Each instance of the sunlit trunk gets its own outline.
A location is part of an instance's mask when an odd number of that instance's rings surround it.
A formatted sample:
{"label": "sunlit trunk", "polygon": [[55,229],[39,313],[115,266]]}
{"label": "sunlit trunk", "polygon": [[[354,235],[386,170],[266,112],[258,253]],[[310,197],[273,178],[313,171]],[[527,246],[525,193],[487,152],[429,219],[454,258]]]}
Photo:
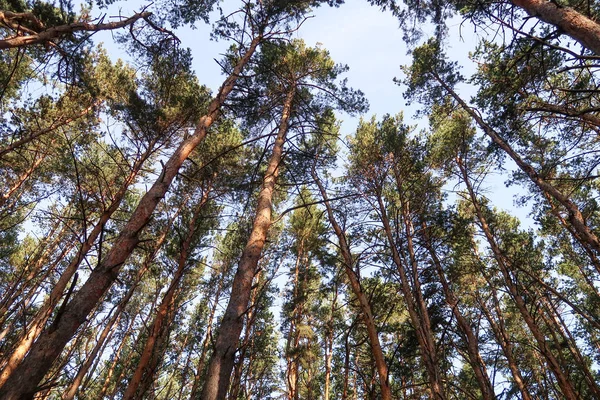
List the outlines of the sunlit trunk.
{"label": "sunlit trunk", "polygon": [[[160,357],[157,353],[162,346],[162,343],[168,335],[168,326],[173,317],[175,312],[174,307],[176,299],[176,293],[178,292],[186,270],[187,261],[190,254],[192,241],[195,234],[201,209],[208,202],[210,191],[210,184],[204,192],[200,202],[194,211],[187,228],[187,235],[179,250],[179,256],[177,262],[177,269],[156,313],[155,317],[149,329],[150,333],[143,348],[138,364],[123,396],[123,400],[130,400],[134,398],[143,398],[147,389],[154,378]],[[147,384],[141,384],[144,380]]]}
{"label": "sunlit trunk", "polygon": [[511,0],[512,4],[516,5],[526,11],[529,15],[554,26],[596,54],[600,56],[600,26],[598,23],[568,6],[564,6],[559,3],[547,0]]}
{"label": "sunlit trunk", "polygon": [[109,207],[104,210],[99,219],[91,231],[86,237],[77,254],[65,269],[58,280],[53,286],[51,291],[44,303],[37,312],[21,339],[11,354],[6,366],[0,375],[0,388],[2,386],[21,362],[33,344],[34,341],[45,327],[47,322],[79,267],[96,241],[101,235],[106,224],[119,207],[129,188],[142,167],[143,163],[150,154],[150,151],[144,156],[137,160],[130,173],[121,186],[113,198]]}
{"label": "sunlit trunk", "polygon": [[271,223],[272,200],[277,178],[279,174],[292,106],[292,102],[295,95],[295,86],[291,86],[286,96],[281,115],[277,136],[263,181],[262,188],[258,197],[255,217],[249,239],[243,252],[232,285],[231,297],[220,325],[213,353],[212,353],[201,397],[202,400],[211,400],[224,399],[227,393],[234,364],[235,355],[243,326],[243,317],[247,310],[250,298],[252,285]]}

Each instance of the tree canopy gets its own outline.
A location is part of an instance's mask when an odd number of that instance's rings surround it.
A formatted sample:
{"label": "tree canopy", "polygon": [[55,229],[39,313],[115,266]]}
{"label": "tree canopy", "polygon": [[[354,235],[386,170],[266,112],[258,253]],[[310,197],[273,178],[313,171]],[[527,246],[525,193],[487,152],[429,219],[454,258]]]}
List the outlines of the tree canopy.
{"label": "tree canopy", "polygon": [[[491,1],[421,1],[371,0],[361,3],[395,19],[407,55],[394,76],[371,76],[361,82],[387,82],[395,95],[371,92],[347,77],[352,65],[340,64],[323,44],[303,40],[308,21],[324,9],[343,16],[344,1],[137,1],[127,14],[118,0],[84,2],[14,0],[0,4],[0,400],[45,399],[309,399],[476,399],[571,400],[600,398],[600,144],[600,63],[600,5],[593,2],[531,0]],[[220,87],[211,89],[197,62],[217,64],[223,75]],[[453,51],[465,26],[474,34],[469,58],[460,59]],[[369,115],[369,104],[384,100],[395,112]],[[223,44],[224,52],[211,55],[209,39]],[[371,44],[382,39],[373,31]]]}

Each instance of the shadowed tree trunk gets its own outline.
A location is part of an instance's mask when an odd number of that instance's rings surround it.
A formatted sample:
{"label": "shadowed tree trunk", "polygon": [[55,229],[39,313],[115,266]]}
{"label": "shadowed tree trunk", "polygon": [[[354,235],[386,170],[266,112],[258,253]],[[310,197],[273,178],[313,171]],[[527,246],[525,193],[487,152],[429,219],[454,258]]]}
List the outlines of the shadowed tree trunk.
{"label": "shadowed tree trunk", "polygon": [[[150,266],[151,262],[145,262],[139,270],[134,281],[126,294],[120,302],[114,314],[105,327],[101,334],[97,343],[92,352],[88,357],[63,395],[62,400],[72,400],[76,395],[82,381],[88,371],[94,360],[98,355],[109,335],[112,334],[113,328],[118,322],[129,301],[135,292],[143,276]],[[153,259],[165,240],[168,229],[166,229],[156,241],[152,254],[148,259]],[[110,370],[107,376],[108,380],[112,374]],[[118,358],[118,354],[114,357]],[[117,352],[120,353],[120,348]]]}
{"label": "shadowed tree trunk", "polygon": [[514,301],[516,306],[532,334],[538,346],[539,351],[545,359],[548,366],[556,378],[563,395],[566,399],[572,400],[581,398],[572,385],[567,375],[563,370],[560,362],[552,352],[550,345],[547,341],[542,331],[536,322],[535,318],[530,312],[527,303],[521,294],[510,273],[510,262],[505,256],[495,239],[480,206],[479,202],[473,188],[465,166],[458,156],[456,161],[462,175],[462,179],[466,186],[478,220],[480,227],[483,232],[492,251],[495,259],[499,267],[511,297]]}
{"label": "shadowed tree trunk", "polygon": [[219,279],[215,293],[213,303],[208,317],[207,324],[206,333],[201,346],[201,353],[198,359],[194,381],[190,395],[190,400],[196,400],[200,390],[200,383],[203,371],[205,367],[206,355],[207,357],[210,342],[212,338],[212,327],[222,290],[223,286],[223,279]]}
{"label": "shadowed tree trunk", "polygon": [[41,332],[64,293],[64,291],[86,256],[102,232],[106,223],[117,210],[131,185],[141,169],[144,162],[151,154],[150,146],[148,151],[135,162],[129,175],[125,180],[122,185],[113,198],[109,207],[104,210],[96,224],[86,238],[75,257],[65,269],[58,280],[54,285],[48,297],[31,322],[22,338],[13,351],[5,367],[0,375],[0,388],[3,385],[20,363],[31,348],[34,341]]}
{"label": "shadowed tree trunk", "polygon": [[585,219],[577,205],[567,196],[550,183],[531,166],[520,157],[507,142],[503,140],[499,134],[483,120],[480,114],[473,109],[434,71],[431,71],[432,76],[444,89],[473,119],[480,127],[516,164],[529,178],[538,188],[544,194],[555,200],[564,207],[568,214],[567,220],[572,227],[573,236],[576,240],[580,241],[598,254],[600,253],[600,240],[590,227],[586,223]]}
{"label": "shadowed tree trunk", "polygon": [[476,334],[473,331],[470,323],[460,310],[459,306],[459,301],[450,286],[447,280],[441,263],[431,243],[428,232],[428,227],[424,222],[422,233],[424,238],[425,246],[431,257],[441,283],[445,299],[453,314],[458,324],[459,331],[461,332],[467,348],[468,361],[472,368],[481,391],[483,400],[494,400],[496,397],[484,362],[479,351],[479,341]]}
{"label": "shadowed tree trunk", "polygon": [[402,208],[402,218],[406,226],[407,243],[413,272],[412,280],[415,287],[411,289],[409,276],[407,272],[408,268],[405,266],[396,246],[392,230],[385,206],[381,195],[377,193],[377,200],[379,207],[379,214],[381,219],[388,244],[391,251],[392,259],[399,273],[402,292],[405,300],[407,304],[407,308],[411,322],[415,330],[422,358],[425,364],[429,379],[429,386],[435,399],[444,399],[446,398],[440,376],[435,345],[432,332],[427,309],[421,294],[414,250],[412,246],[412,233],[411,226],[407,223],[409,210],[405,204]]}

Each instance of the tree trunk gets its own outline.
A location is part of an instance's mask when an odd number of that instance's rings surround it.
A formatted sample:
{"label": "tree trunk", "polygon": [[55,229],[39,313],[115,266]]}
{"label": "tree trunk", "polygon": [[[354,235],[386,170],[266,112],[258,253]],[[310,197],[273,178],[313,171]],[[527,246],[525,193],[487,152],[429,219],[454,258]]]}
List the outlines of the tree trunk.
{"label": "tree trunk", "polygon": [[[58,220],[46,234],[46,238],[52,238],[53,240],[47,240],[41,241],[37,248],[22,267],[22,269],[2,295],[0,302],[0,325],[1,327],[7,318],[7,314],[16,300],[22,295],[26,288],[26,285],[31,284],[33,280],[43,274],[42,269],[45,264],[50,260],[51,256],[59,247],[62,241],[65,240],[67,229],[62,220]],[[58,258],[60,261],[65,254],[61,254]],[[63,226],[57,234],[60,225],[64,225]],[[70,248],[66,245],[63,250]]]}
{"label": "tree trunk", "polygon": [[345,353],[344,354],[344,374],[343,387],[342,400],[347,400],[349,391],[350,371],[350,342],[349,342],[351,330],[355,327],[356,319],[349,328],[345,335],[344,346]]}
{"label": "tree trunk", "polygon": [[193,135],[183,141],[178,148],[165,164],[162,173],[142,199],[104,259],[92,272],[86,282],[66,308],[54,330],[46,329],[40,336],[23,362],[16,369],[0,390],[0,398],[7,400],[27,399],[34,396],[38,384],[50,368],[52,364],[97,303],[117,278],[121,268],[139,242],[139,236],[149,221],[159,201],[163,198],[183,163],[194,149],[203,141],[209,128],[218,117],[223,103],[233,88],[238,77],[263,37],[257,36],[252,41],[246,53],[239,61],[209,106],[207,114],[200,119]]}
{"label": "tree trunk", "polygon": [[440,261],[432,245],[428,232],[428,226],[423,222],[423,234],[425,246],[431,257],[441,283],[446,302],[450,308],[457,322],[460,331],[466,344],[468,357],[468,361],[474,372],[481,391],[483,400],[494,400],[496,397],[484,362],[479,351],[479,341],[476,335],[471,328],[471,324],[465,317],[458,306],[458,299],[450,287]]}
{"label": "tree trunk", "polygon": [[209,199],[210,187],[204,192],[200,202],[194,211],[188,226],[188,230],[187,235],[180,248],[177,269],[156,313],[156,315],[149,329],[150,334],[147,339],[138,364],[123,396],[123,400],[131,400],[135,398],[143,398],[148,388],[149,384],[143,385],[143,380],[147,382],[153,381],[160,357],[156,354],[161,347],[161,338],[164,340],[167,335],[168,327],[170,321],[174,317],[176,295],[184,276],[188,259],[191,249],[191,244],[195,234],[201,209]]}
{"label": "tree trunk", "polygon": [[[244,363],[248,349],[251,345],[252,328],[253,328],[257,313],[256,307],[257,303],[257,298],[259,291],[263,286],[258,284],[252,289],[251,298],[246,319],[244,337],[240,346],[241,349],[237,364],[235,366],[229,399],[232,400],[237,400],[241,387],[241,381]],[[261,281],[262,270],[259,270],[255,279],[257,282]]]}
{"label": "tree trunk", "polygon": [[129,187],[135,179],[145,160],[151,154],[150,150],[137,160],[130,173],[116,193],[110,206],[106,208],[80,248],[76,256],[65,269],[56,283],[53,287],[48,297],[31,322],[23,336],[9,358],[6,366],[0,375],[0,389],[17,367],[31,348],[34,341],[42,331],[72,278],[87,254],[103,231],[105,225],[118,208],[126,194]]}
{"label": "tree trunk", "polygon": [[222,275],[218,282],[217,289],[215,292],[214,300],[208,319],[207,324],[206,333],[201,346],[202,350],[198,361],[194,381],[190,395],[190,400],[196,400],[198,396],[200,388],[200,382],[205,366],[206,357],[208,353],[209,346],[212,334],[212,327],[222,290],[223,286],[223,279]]}
{"label": "tree trunk", "polygon": [[[496,339],[501,348],[506,360],[514,381],[520,392],[523,400],[533,400],[533,399],[527,388],[518,365],[513,351],[513,347],[508,334],[505,329],[504,319],[499,312],[499,307],[497,314],[498,322],[496,322],[488,308],[482,299],[479,299],[479,303],[482,310],[488,321]],[[498,301],[495,290],[490,285],[490,288],[496,305]]]}
{"label": "tree trunk", "polygon": [[133,315],[126,329],[120,344],[114,354],[113,359],[108,370],[102,387],[97,399],[101,400],[106,398],[106,394],[110,386],[111,380],[117,365],[119,362],[121,353],[127,342],[128,338],[133,331],[133,326],[137,315]]}
{"label": "tree trunk", "polygon": [[554,355],[540,328],[529,311],[526,301],[521,295],[510,274],[510,263],[498,245],[487,223],[487,221],[480,207],[479,202],[472,187],[466,170],[460,158],[457,158],[457,164],[461,172],[463,181],[467,187],[469,194],[482,230],[488,242],[503,276],[509,292],[526,324],[529,328],[538,346],[541,353],[555,377],[564,397],[569,400],[575,400],[580,398],[567,376],[563,371],[560,363]]}
{"label": "tree trunk", "polygon": [[303,250],[303,241],[301,239],[294,269],[293,292],[293,301],[295,305],[291,318],[285,350],[286,354],[286,374],[287,396],[288,400],[296,400],[298,391],[298,360],[293,351],[298,348],[299,338],[298,333],[296,330],[297,320],[300,313],[298,309],[299,305],[296,302],[298,298],[298,294],[299,276],[301,260],[301,254]]}
{"label": "tree trunk", "polygon": [[553,327],[551,330],[554,335],[561,335],[557,338],[556,343],[560,343],[560,347],[567,347],[569,351],[575,360],[585,379],[591,392],[593,393],[595,398],[600,398],[600,389],[597,384],[594,375],[590,369],[588,368],[587,361],[581,353],[577,345],[576,341],[555,305],[544,296],[542,296],[541,300],[547,311],[547,316],[543,313],[542,315],[548,326]]}
{"label": "tree trunk", "polygon": [[77,374],[63,395],[61,400],[73,400],[84,378],[94,361],[100,353],[103,348],[106,341],[112,334],[122,314],[122,308],[126,303],[122,302],[111,317],[101,333],[91,353],[87,357]]}
{"label": "tree trunk", "polygon": [[314,180],[318,186],[326,208],[328,217],[331,224],[338,239],[344,263],[344,268],[352,289],[359,302],[362,317],[367,330],[369,341],[379,378],[379,383],[383,400],[391,400],[392,396],[388,380],[388,368],[383,353],[375,324],[368,297],[363,291],[358,277],[356,273],[353,269],[354,261],[351,251],[343,231],[337,222],[334,215],[326,192],[316,173],[313,168],[312,175]]}
{"label": "tree trunk", "polygon": [[[12,318],[11,322],[5,326],[3,330],[0,334],[0,341],[4,339],[8,332],[12,329],[12,325],[20,318],[25,318],[30,304],[32,304],[39,293],[38,290],[47,279],[66,256],[75,246],[75,241],[69,241],[71,242],[66,244],[51,264],[43,271],[37,267],[24,279],[29,280],[35,280],[32,286],[28,288],[28,292],[24,296],[22,292],[24,289],[23,285],[14,295],[7,304],[8,310],[0,320],[3,322],[0,325],[4,325],[10,316],[10,308],[18,298],[19,300],[18,306],[20,310],[19,314]],[[1,368],[5,366],[9,359],[2,359]],[[37,276],[35,276],[35,272],[37,272]]]}
{"label": "tree trunk", "polygon": [[553,1],[543,0],[511,0],[511,3],[525,10],[529,15],[547,23],[555,26],[585,47],[593,52],[597,55],[600,55],[600,25],[588,17],[569,7],[563,6]]}
{"label": "tree trunk", "polygon": [[15,193],[16,193],[35,171],[49,154],[48,152],[44,152],[38,157],[40,150],[36,150],[34,156],[35,158],[31,166],[12,182],[4,182],[4,185],[12,185],[5,189],[7,192],[0,194],[0,207],[4,207]]}
{"label": "tree trunk", "polygon": [[206,400],[224,399],[226,396],[234,363],[235,355],[243,324],[243,317],[247,311],[251,293],[252,284],[260,257],[265,244],[269,228],[271,224],[272,200],[283,152],[296,86],[292,86],[287,94],[284,103],[277,136],[258,199],[255,217],[250,237],[242,254],[232,285],[231,297],[223,317],[210,361],[201,399]]}
{"label": "tree trunk", "polygon": [[[75,396],[82,381],[88,371],[94,360],[98,355],[104,344],[113,331],[130,299],[133,295],[143,276],[150,266],[150,262],[145,262],[141,267],[136,276],[135,280],[130,287],[128,291],[119,304],[114,314],[109,321],[102,332],[92,352],[87,358],[69,387],[63,395],[62,400],[72,400]],[[151,258],[153,259],[156,252],[162,245],[166,236],[166,231],[157,241],[153,255]]]}
{"label": "tree trunk", "polygon": [[406,226],[407,243],[409,246],[410,260],[413,265],[413,283],[416,287],[411,290],[409,277],[407,273],[407,269],[397,249],[392,230],[384,203],[379,193],[376,193],[380,217],[383,224],[385,234],[391,251],[392,259],[399,273],[402,292],[404,297],[411,322],[414,328],[419,346],[420,353],[426,368],[429,380],[429,385],[435,399],[445,400],[446,398],[439,372],[436,351],[427,310],[420,292],[419,278],[416,266],[416,261],[412,244],[412,234],[410,227],[407,223],[408,216],[406,215],[408,211],[407,206],[403,204],[402,217]]}
{"label": "tree trunk", "polygon": [[325,339],[326,346],[325,347],[325,376],[324,391],[323,396],[324,400],[329,400],[330,392],[330,388],[331,374],[333,354],[334,332],[334,314],[337,303],[338,293],[338,284],[336,279],[335,287],[335,291],[334,296],[331,307],[331,312],[329,320],[327,326],[328,331],[327,331]]}
{"label": "tree trunk", "polygon": [[48,127],[40,129],[20,139],[13,142],[5,147],[0,149],[0,159],[6,154],[26,144],[39,137],[54,131],[59,128],[67,125],[75,121],[84,116],[94,109],[101,102],[96,101],[91,105],[73,116],[60,118],[52,122]]}
{"label": "tree trunk", "polygon": [[[581,246],[590,259],[590,260],[596,271],[600,271],[600,261],[587,242],[582,239],[577,232],[563,217],[560,213],[560,211],[551,197],[545,192],[544,196],[548,202],[552,215],[559,221],[561,226],[571,234]],[[590,290],[592,290],[596,296],[600,297],[600,293],[597,287],[593,281],[585,271],[583,267],[580,263],[576,263],[577,266],[583,278],[588,285]]]}
{"label": "tree trunk", "polygon": [[600,241],[596,235],[587,225],[581,212],[575,203],[566,195],[551,184],[543,177],[536,172],[534,168],[523,160],[512,148],[508,143],[503,140],[497,132],[484,121],[482,117],[465,102],[435,71],[432,71],[432,75],[440,84],[461,106],[477,123],[481,128],[517,165],[530,179],[538,188],[541,192],[548,195],[562,205],[568,211],[568,220],[574,230],[578,234],[573,237],[588,246],[600,255]]}

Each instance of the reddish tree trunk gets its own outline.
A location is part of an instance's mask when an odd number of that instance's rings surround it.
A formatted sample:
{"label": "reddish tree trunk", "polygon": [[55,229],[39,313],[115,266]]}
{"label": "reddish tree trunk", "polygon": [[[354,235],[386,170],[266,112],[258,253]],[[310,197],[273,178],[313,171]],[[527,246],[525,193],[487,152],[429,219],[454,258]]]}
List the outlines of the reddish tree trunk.
{"label": "reddish tree trunk", "polygon": [[[237,400],[241,389],[241,381],[244,363],[248,349],[251,345],[252,328],[253,328],[257,313],[256,309],[257,297],[260,290],[264,287],[261,285],[256,285],[253,289],[249,306],[249,310],[246,316],[246,319],[244,337],[241,344],[241,349],[237,364],[235,366],[229,399],[232,400]],[[259,271],[257,275],[256,279],[259,283],[261,279],[260,275],[262,271]]]}
{"label": "reddish tree trunk", "polygon": [[221,323],[213,352],[211,357],[205,382],[201,397],[202,400],[211,400],[224,399],[227,393],[238,344],[243,326],[243,317],[247,311],[250,298],[252,285],[256,272],[257,266],[265,244],[269,228],[271,224],[272,200],[280,165],[283,155],[283,147],[285,142],[292,105],[295,94],[295,89],[293,85],[287,94],[283,107],[278,133],[264,178],[262,188],[259,194],[255,216],[250,237],[242,254],[232,285],[231,297]]}
{"label": "reddish tree trunk", "polygon": [[330,392],[330,386],[332,363],[333,355],[334,333],[334,315],[337,304],[338,290],[337,281],[335,284],[335,291],[333,300],[331,306],[331,312],[330,317],[328,323],[328,331],[325,338],[326,347],[325,350],[325,378],[324,391],[323,396],[324,400],[329,400]]}
{"label": "reddish tree trunk", "polygon": [[318,186],[326,208],[328,217],[331,224],[338,239],[340,248],[344,262],[345,271],[350,283],[353,292],[358,299],[362,317],[368,333],[369,342],[378,374],[382,400],[391,400],[392,396],[388,380],[388,368],[383,353],[379,339],[368,297],[362,289],[359,279],[356,273],[353,269],[354,262],[352,254],[345,235],[342,229],[337,222],[334,215],[326,192],[315,171],[313,169],[312,176]]}
{"label": "reddish tree trunk", "polygon": [[126,329],[120,344],[114,354],[114,356],[106,375],[102,388],[98,397],[98,399],[104,399],[109,388],[115,370],[117,365],[120,360],[120,356],[123,349],[128,341],[129,337],[133,331],[134,322],[137,316],[133,315]]}
{"label": "reddish tree trunk", "polygon": [[[488,321],[496,339],[502,350],[506,358],[509,369],[520,392],[523,400],[533,400],[533,399],[527,388],[519,368],[513,351],[513,347],[508,334],[506,331],[503,317],[499,311],[498,301],[495,289],[490,286],[491,291],[497,313],[497,322],[493,317],[491,313],[483,300],[479,298],[479,303],[482,310]],[[488,281],[490,285],[492,284]]]}
{"label": "reddish tree trunk", "polygon": [[177,293],[184,276],[193,238],[196,231],[196,226],[200,213],[200,209],[205,205],[208,200],[210,189],[204,192],[202,199],[189,222],[187,235],[180,248],[180,253],[178,258],[177,269],[156,313],[156,315],[149,329],[150,333],[147,339],[138,364],[123,396],[123,400],[130,400],[136,398],[143,398],[145,393],[148,388],[148,384],[141,384],[144,382],[151,382],[154,378],[158,362],[160,357],[156,354],[161,345],[161,338],[164,339],[167,334],[169,322],[174,317],[174,307]]}
{"label": "reddish tree trunk", "polygon": [[196,400],[200,389],[200,383],[203,371],[205,367],[206,355],[207,357],[210,342],[212,335],[212,327],[221,294],[221,292],[223,285],[223,280],[221,276],[218,282],[217,289],[215,293],[213,302],[207,323],[206,333],[201,346],[201,353],[198,361],[192,389],[190,396],[190,400]]}
{"label": "reddish tree trunk", "polygon": [[86,356],[86,359],[80,368],[77,374],[63,395],[61,400],[72,400],[75,396],[85,376],[88,372],[91,366],[100,353],[103,348],[105,343],[110,337],[114,331],[116,325],[121,317],[122,309],[121,305],[125,306],[126,302],[121,304],[114,313],[102,331],[91,353]]}
{"label": "reddish tree trunk", "polygon": [[479,113],[474,110],[433,70],[432,75],[435,79],[460,105],[477,123],[481,128],[517,165],[539,189],[544,194],[554,199],[563,206],[568,213],[568,222],[577,234],[573,237],[597,253],[600,253],[600,241],[594,232],[590,229],[577,205],[567,196],[550,183],[533,168],[530,164],[526,163],[500,135],[485,122]]}
{"label": "reddish tree trunk", "polygon": [[581,397],[575,390],[566,374],[562,369],[561,364],[552,352],[550,347],[542,331],[536,322],[534,317],[530,312],[527,304],[513,280],[510,274],[510,262],[506,257],[498,245],[488,225],[466,171],[461,159],[457,158],[457,164],[461,172],[463,181],[467,187],[468,192],[481,228],[490,246],[507,286],[509,292],[526,324],[534,337],[541,354],[545,359],[548,366],[556,378],[563,395],[567,400],[575,400]]}
{"label": "reddish tree trunk", "polygon": [[560,5],[554,1],[542,0],[511,0],[512,4],[516,5],[526,11],[529,15],[554,26],[560,29],[572,38],[597,55],[600,55],[600,25],[591,19],[572,8]]}
{"label": "reddish tree trunk", "polygon": [[126,194],[129,187],[135,179],[145,160],[151,154],[149,150],[146,154],[136,161],[129,175],[119,190],[115,195],[112,202],[108,208],[104,210],[98,221],[81,246],[76,256],[65,269],[56,283],[53,287],[48,297],[29,325],[24,335],[9,357],[7,364],[0,375],[0,386],[1,388],[15,370],[30,349],[34,341],[42,331],[72,278],[87,254],[92,247],[103,230],[105,225],[118,208]]}
{"label": "reddish tree trunk", "polygon": [[483,400],[493,400],[496,398],[493,387],[489,378],[485,364],[479,352],[479,341],[476,335],[471,328],[471,324],[462,313],[458,305],[458,299],[452,290],[446,278],[441,262],[432,246],[428,233],[428,226],[423,222],[423,236],[425,240],[425,245],[432,258],[433,263],[441,283],[446,302],[450,308],[458,324],[458,327],[466,344],[468,357],[468,361],[474,372],[481,391]]}
{"label": "reddish tree trunk", "polygon": [[[411,322],[415,330],[420,352],[428,374],[430,391],[431,390],[435,399],[446,399],[438,368],[437,356],[427,309],[421,294],[419,279],[414,251],[412,244],[412,232],[409,224],[406,224],[408,220],[408,209],[405,204],[402,208],[402,218],[406,225],[407,242],[409,249],[409,253],[412,266],[414,290],[411,288],[409,276],[407,272],[407,268],[401,258],[396,245],[386,209],[380,194],[376,194],[379,207],[379,212],[388,244],[391,250],[392,260],[396,266],[400,277],[400,284],[403,296],[406,302],[407,308]],[[402,187],[399,183],[397,187]]]}
{"label": "reddish tree trunk", "polygon": [[22,17],[28,13],[15,13],[8,11],[0,11],[0,20],[4,25],[14,29],[19,33],[6,39],[0,40],[0,49],[5,49],[29,46],[48,42],[76,32],[98,32],[98,31],[119,29],[134,24],[137,20],[147,18],[152,14],[149,12],[137,13],[128,18],[113,22],[94,24],[87,22],[78,22],[46,28],[42,26],[37,27],[39,32],[29,29],[27,31],[27,35],[22,34],[24,31],[21,26]]}

